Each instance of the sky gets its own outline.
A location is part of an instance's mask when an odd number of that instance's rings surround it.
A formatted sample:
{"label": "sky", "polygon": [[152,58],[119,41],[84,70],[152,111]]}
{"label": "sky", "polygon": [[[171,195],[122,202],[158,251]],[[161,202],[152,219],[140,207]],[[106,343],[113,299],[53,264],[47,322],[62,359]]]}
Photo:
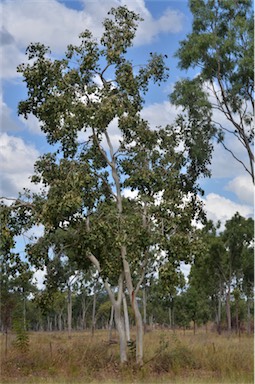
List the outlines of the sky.
{"label": "sky", "polygon": [[[23,188],[29,188],[35,192],[37,187],[31,184],[29,178],[33,173],[33,164],[41,154],[51,151],[51,147],[47,143],[36,118],[30,116],[27,121],[17,115],[18,102],[26,98],[26,88],[21,76],[15,71],[18,64],[26,62],[25,49],[32,42],[40,42],[50,46],[54,56],[61,57],[69,43],[78,43],[78,36],[83,30],[88,29],[92,31],[95,37],[99,37],[102,31],[101,24],[111,6],[126,5],[132,10],[140,14],[144,20],[139,26],[131,53],[134,63],[145,63],[151,51],[167,55],[166,64],[170,69],[168,81],[160,87],[153,86],[146,99],[143,116],[148,119],[152,126],[165,125],[173,122],[178,112],[174,106],[170,104],[169,94],[173,89],[175,82],[186,77],[192,78],[198,74],[198,70],[186,71],[180,71],[177,66],[179,60],[174,56],[180,43],[192,29],[192,17],[186,0],[145,1],[141,0],[82,0],[78,1],[48,0],[0,0],[1,23],[0,72],[1,78],[0,101],[1,114],[0,149],[0,171],[1,175],[0,196],[11,197],[15,198]],[[201,180],[201,185],[205,192],[203,199],[207,217],[215,222],[221,219],[222,225],[238,211],[243,217],[249,217],[253,215],[253,186],[250,178],[243,169],[219,143],[214,150],[211,166],[212,177]],[[245,160],[245,154],[238,144],[226,137],[228,144],[241,158]]]}

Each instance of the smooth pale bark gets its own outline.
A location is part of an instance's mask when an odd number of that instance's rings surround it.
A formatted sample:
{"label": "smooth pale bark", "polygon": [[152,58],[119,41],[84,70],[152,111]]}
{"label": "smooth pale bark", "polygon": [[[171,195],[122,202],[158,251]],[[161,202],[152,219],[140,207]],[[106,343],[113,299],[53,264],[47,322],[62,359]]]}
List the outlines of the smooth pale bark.
{"label": "smooth pale bark", "polygon": [[[127,362],[127,346],[124,326],[124,322],[121,316],[121,309],[123,290],[123,273],[121,273],[119,277],[118,284],[118,290],[117,301],[115,298],[110,286],[107,281],[103,281],[104,285],[114,309],[114,317],[116,326],[119,336],[120,356],[120,360],[122,364]],[[101,271],[100,264],[98,260],[94,255],[90,253],[90,254],[86,255],[95,266],[100,274]]]}
{"label": "smooth pale bark", "polygon": [[[122,301],[123,287],[123,277],[125,280],[135,317],[136,327],[136,360],[137,364],[142,365],[143,363],[143,328],[142,317],[137,303],[136,296],[138,290],[144,278],[144,269],[141,278],[136,287],[136,288],[133,287],[132,278],[129,264],[127,260],[127,250],[125,245],[122,245],[120,255],[122,260],[124,277],[121,273],[121,281],[119,278],[118,297],[117,301],[114,299],[113,294],[108,284],[105,282],[105,287],[109,295],[110,299],[115,311],[115,320],[120,339],[120,349],[121,361],[123,362],[127,359],[126,354],[126,339],[124,345],[122,330],[122,323],[119,311],[120,311],[120,305]],[[114,181],[116,192],[112,194],[116,197],[116,205],[120,219],[123,214],[122,198],[121,191],[121,184],[117,169],[116,159],[113,148],[107,129],[104,133],[109,149],[110,159],[105,150],[103,150],[94,131],[93,132],[93,136],[101,153],[104,157],[111,170],[111,174]],[[100,271],[99,261],[97,260],[95,265],[99,265],[98,271]],[[123,240],[126,241],[125,235],[125,231],[123,231]],[[146,221],[146,212],[144,213],[143,221]],[[145,211],[146,211],[146,204],[145,206]]]}
{"label": "smooth pale bark", "polygon": [[143,318],[144,332],[146,332],[147,320],[147,307],[146,294],[146,290],[144,286],[142,293],[143,291]]}
{"label": "smooth pale bark", "polygon": [[143,324],[142,318],[139,307],[138,306],[136,295],[137,292],[143,279],[143,275],[135,290],[134,291],[132,281],[131,274],[129,264],[126,259],[126,248],[123,246],[121,247],[123,263],[125,278],[126,283],[129,294],[131,305],[134,312],[135,317],[136,331],[136,363],[139,365],[143,365]]}
{"label": "smooth pale bark", "polygon": [[[121,245],[121,255],[125,280],[129,295],[131,304],[134,311],[136,327],[136,361],[138,365],[143,365],[143,330],[142,317],[137,303],[136,296],[138,290],[144,278],[144,272],[143,270],[141,278],[138,283],[136,288],[133,287],[132,278],[129,264],[127,260],[127,250],[125,245]],[[106,139],[109,149],[111,161],[109,159],[104,151],[102,153],[111,169],[112,176],[115,184],[116,192],[116,204],[119,215],[121,217],[123,213],[122,199],[121,190],[121,185],[119,176],[117,171],[116,160],[114,153],[113,147],[109,136],[106,130],[105,135]],[[144,213],[143,222],[146,218],[145,211]],[[126,240],[124,234],[124,241]],[[145,208],[146,211],[146,205]],[[122,291],[121,294],[122,297]]]}
{"label": "smooth pale bark", "polygon": [[117,300],[115,300],[113,293],[110,288],[108,282],[104,282],[104,284],[110,298],[112,304],[114,308],[114,316],[117,332],[118,330],[119,338],[120,356],[120,360],[122,364],[127,362],[127,346],[125,330],[124,324],[124,320],[121,314],[121,310],[123,297],[123,274],[121,273],[119,277],[118,284],[118,291]]}
{"label": "smooth pale bark", "polygon": [[127,303],[125,293],[123,293],[123,303],[124,319],[125,324],[126,338],[127,342],[131,341],[130,340],[130,328],[129,319]]}
{"label": "smooth pale bark", "polygon": [[126,340],[126,336],[125,332],[124,323],[123,319],[121,315],[121,306],[116,303],[114,307],[114,315],[116,327],[119,335],[120,356],[121,363],[123,363],[127,362],[127,358],[126,345],[127,347]]}
{"label": "smooth pale bark", "polygon": [[109,326],[109,341],[113,340],[112,339],[112,331],[113,325],[114,311],[114,307],[112,304],[111,309],[110,317]]}
{"label": "smooth pale bark", "polygon": [[133,306],[135,315],[136,325],[136,362],[138,365],[142,365],[143,363],[143,332],[144,334],[142,318],[138,305],[136,298],[135,299],[134,304]]}

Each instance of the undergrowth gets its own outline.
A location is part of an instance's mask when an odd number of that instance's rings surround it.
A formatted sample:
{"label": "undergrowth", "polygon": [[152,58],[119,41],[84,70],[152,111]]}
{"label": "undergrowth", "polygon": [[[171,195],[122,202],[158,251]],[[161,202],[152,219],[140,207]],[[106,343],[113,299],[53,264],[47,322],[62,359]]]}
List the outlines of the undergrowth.
{"label": "undergrowth", "polygon": [[[119,357],[118,344],[108,344],[106,331],[97,331],[93,339],[89,333],[73,333],[71,340],[65,333],[30,333],[30,344],[25,353],[18,349],[11,342],[8,348],[7,356],[2,356],[1,383],[8,383],[37,384],[96,383],[176,383],[253,383],[253,339],[246,336],[240,338],[233,336],[229,338],[223,335],[207,334],[203,333],[195,335],[189,334],[184,335],[170,331],[161,332],[156,331],[145,334],[145,348],[144,365],[141,369],[136,366],[134,357],[131,352],[129,363],[123,366],[119,365]],[[4,342],[3,335],[0,342]]]}

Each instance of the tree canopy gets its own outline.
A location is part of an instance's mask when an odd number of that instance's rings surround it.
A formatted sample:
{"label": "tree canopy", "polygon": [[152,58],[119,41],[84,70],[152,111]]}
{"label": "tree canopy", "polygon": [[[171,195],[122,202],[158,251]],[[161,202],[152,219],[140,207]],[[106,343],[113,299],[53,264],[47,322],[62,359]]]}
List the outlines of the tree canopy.
{"label": "tree canopy", "polygon": [[[174,91],[171,96],[171,100],[177,105],[182,107],[189,122],[198,117],[197,124],[203,124],[203,115],[210,115],[210,121],[207,127],[217,139],[247,171],[254,184],[254,156],[253,152],[254,140],[253,114],[254,104],[254,65],[253,61],[254,41],[253,31],[254,27],[252,4],[250,0],[242,0],[237,2],[233,0],[224,1],[210,0],[190,0],[189,4],[193,17],[192,33],[188,34],[186,39],[180,42],[180,47],[175,55],[179,58],[179,67],[184,70],[195,68],[199,71],[198,75],[192,79],[187,78],[176,82]],[[232,142],[236,139],[247,155],[246,159],[239,156],[237,151],[230,147],[225,139],[229,134]]]}

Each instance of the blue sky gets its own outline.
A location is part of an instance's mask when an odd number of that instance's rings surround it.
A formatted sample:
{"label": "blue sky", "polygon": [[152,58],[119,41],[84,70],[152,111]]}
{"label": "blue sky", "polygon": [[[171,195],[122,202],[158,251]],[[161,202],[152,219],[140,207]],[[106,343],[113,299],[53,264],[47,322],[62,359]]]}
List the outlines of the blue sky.
{"label": "blue sky", "polygon": [[[111,7],[125,4],[131,9],[139,13],[144,18],[144,22],[139,26],[134,46],[130,53],[134,63],[145,63],[151,51],[165,54],[169,57],[166,62],[170,69],[170,75],[168,81],[160,87],[152,87],[146,100],[144,115],[153,125],[165,125],[174,121],[177,113],[176,108],[170,104],[168,96],[173,87],[175,82],[183,77],[193,77],[199,73],[197,69],[187,72],[181,72],[177,67],[178,59],[173,57],[181,40],[192,30],[192,17],[188,7],[188,1],[184,0],[147,1],[141,0],[88,0],[74,1],[40,0],[3,0],[1,4],[1,91],[0,95],[1,115],[1,139],[0,143],[1,175],[0,196],[14,197],[25,187],[36,191],[36,187],[30,184],[29,177],[33,172],[33,165],[39,155],[51,150],[40,130],[38,121],[31,116],[27,121],[17,116],[17,108],[18,102],[26,97],[26,89],[21,77],[16,72],[17,65],[26,60],[24,53],[26,48],[30,42],[41,42],[50,46],[55,57],[62,55],[68,43],[77,43],[79,33],[86,29],[90,29],[96,37],[100,37],[102,21]],[[212,178],[201,180],[201,184],[205,191],[204,202],[206,211],[209,218],[215,221],[221,220],[224,225],[225,220],[230,219],[237,210],[245,217],[253,215],[253,187],[249,177],[242,168],[220,145],[216,145],[211,166]],[[229,145],[238,153],[241,158],[245,160],[245,154],[237,143],[227,138]]]}

